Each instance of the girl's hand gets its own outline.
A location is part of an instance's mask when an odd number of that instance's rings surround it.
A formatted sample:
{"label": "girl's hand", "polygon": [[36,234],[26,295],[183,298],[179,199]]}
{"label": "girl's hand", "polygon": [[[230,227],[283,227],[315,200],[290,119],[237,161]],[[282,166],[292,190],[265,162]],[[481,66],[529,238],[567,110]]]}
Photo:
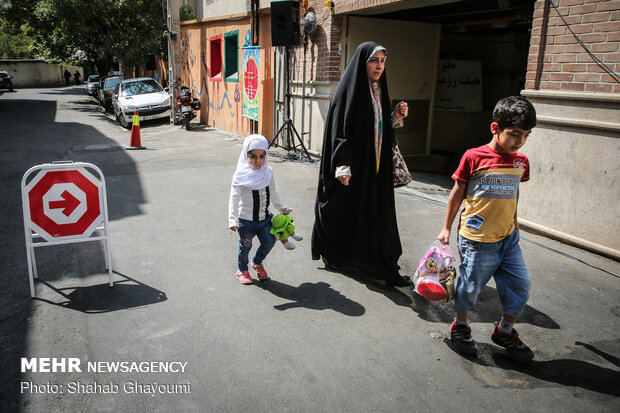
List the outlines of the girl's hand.
{"label": "girl's hand", "polygon": [[341,184],[345,185],[343,186],[347,186],[349,185],[349,181],[351,177],[350,175],[343,175],[345,176],[341,176],[337,177],[337,178]]}
{"label": "girl's hand", "polygon": [[237,226],[234,226],[229,228],[231,229],[229,230],[233,230],[231,231],[236,232],[238,228]]}

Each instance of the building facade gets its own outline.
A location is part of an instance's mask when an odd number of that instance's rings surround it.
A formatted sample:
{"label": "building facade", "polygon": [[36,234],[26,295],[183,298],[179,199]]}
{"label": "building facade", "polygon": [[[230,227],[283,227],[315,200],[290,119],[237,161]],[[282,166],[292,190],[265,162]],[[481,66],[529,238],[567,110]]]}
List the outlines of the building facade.
{"label": "building facade", "polygon": [[525,89],[521,93],[532,101],[537,109],[538,124],[523,151],[532,159],[533,183],[523,186],[520,213],[529,228],[553,235],[559,239],[620,260],[620,217],[618,205],[620,198],[620,89],[618,66],[620,59],[620,1],[556,0],[550,1],[538,0],[535,7]]}
{"label": "building facade", "polygon": [[[282,16],[272,12],[272,2],[261,0],[197,0],[196,7],[197,20],[181,24],[182,41],[185,46],[183,77],[197,91],[208,90],[209,102],[200,117],[203,122],[244,135],[253,128],[234,103],[242,104],[234,98],[239,82],[209,78],[212,49],[226,60],[226,51],[212,46],[212,39],[238,30],[239,46],[249,36],[260,48],[260,107],[256,130],[280,143],[288,139],[277,132],[288,117],[307,148],[318,155],[322,148],[324,120],[340,76],[355,48],[364,41],[375,40],[388,49],[387,74],[392,102],[408,101],[411,115],[396,135],[411,170],[451,174],[465,149],[489,142],[491,113],[496,101],[505,96],[522,94],[534,101],[540,120],[524,150],[532,161],[532,180],[522,187],[520,213],[524,226],[612,257],[620,258],[619,219],[615,205],[620,199],[617,187],[618,171],[618,80],[615,74],[618,58],[620,1],[593,0],[341,0],[326,4],[323,0],[284,1],[298,4],[298,14],[292,19],[314,19],[316,28],[300,28],[296,43],[288,46],[272,46],[272,23],[280,24]],[[603,62],[610,72],[595,62],[595,58]],[[587,187],[590,193],[586,197],[582,187]]]}

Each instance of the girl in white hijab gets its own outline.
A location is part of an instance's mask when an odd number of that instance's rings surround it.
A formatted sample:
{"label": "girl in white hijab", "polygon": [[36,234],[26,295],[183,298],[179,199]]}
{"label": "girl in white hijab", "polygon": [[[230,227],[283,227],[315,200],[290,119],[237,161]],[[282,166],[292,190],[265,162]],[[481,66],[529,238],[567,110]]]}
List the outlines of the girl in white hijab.
{"label": "girl in white hijab", "polygon": [[249,263],[249,255],[252,245],[252,240],[256,235],[261,243],[252,259],[251,265],[257,273],[259,281],[267,280],[268,275],[263,265],[263,261],[275,243],[275,237],[270,232],[272,215],[269,211],[270,203],[280,212],[288,214],[291,210],[282,203],[275,187],[272,168],[267,165],[269,143],[265,137],[257,134],[248,136],[244,141],[243,146],[232,181],[229,204],[229,228],[239,233],[238,260],[238,269],[236,276],[242,284],[252,284],[253,280],[248,271]]}

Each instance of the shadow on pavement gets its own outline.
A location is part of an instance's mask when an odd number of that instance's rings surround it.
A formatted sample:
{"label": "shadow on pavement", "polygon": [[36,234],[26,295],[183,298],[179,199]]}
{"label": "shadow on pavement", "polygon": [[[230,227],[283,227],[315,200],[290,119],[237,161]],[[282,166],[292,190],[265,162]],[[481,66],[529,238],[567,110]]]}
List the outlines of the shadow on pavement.
{"label": "shadow on pavement", "polygon": [[261,282],[255,283],[261,288],[281,298],[292,301],[291,302],[274,306],[275,309],[282,311],[294,308],[305,308],[315,310],[333,310],[348,316],[356,317],[365,314],[365,308],[360,304],[348,298],[339,292],[335,290],[328,284],[324,282],[312,283],[304,283],[296,287],[278,281],[270,280],[267,282]]}
{"label": "shadow on pavement", "polygon": [[[367,288],[375,292],[383,294],[397,305],[401,306],[410,307],[416,312],[421,319],[431,322],[439,322],[449,324],[454,320],[453,302],[447,303],[440,301],[430,301],[420,296],[409,288],[382,288],[370,283],[366,283]],[[502,312],[499,297],[495,289],[487,285],[481,293],[478,298],[475,309],[469,313],[470,322],[483,323],[491,323],[497,321],[501,316]],[[552,318],[530,306],[527,304],[523,314],[519,319],[519,323],[526,323],[544,328],[553,329],[559,329],[560,327]]]}
{"label": "shadow on pavement", "polygon": [[[125,278],[125,280],[118,281],[114,280],[114,286],[110,287],[108,282],[101,284],[83,287],[73,287],[57,288],[46,282],[40,282],[67,299],[59,302],[54,302],[48,299],[36,298],[36,300],[41,301],[61,307],[80,311],[86,313],[102,313],[129,309],[163,302],[167,300],[166,294],[162,291],[158,290],[116,271],[112,272]],[[66,293],[67,290],[72,290],[70,293]]]}
{"label": "shadow on pavement", "polygon": [[41,94],[46,95],[78,95],[82,96],[89,97],[85,90],[85,84],[75,85],[64,86],[63,88],[49,89],[45,91],[40,92]]}
{"label": "shadow on pavement", "polygon": [[[28,352],[29,319],[37,302],[30,298],[28,281],[20,184],[23,175],[32,166],[59,160],[90,162],[98,166],[105,175],[110,221],[143,214],[140,207],[146,202],[134,160],[122,151],[112,149],[119,144],[100,132],[95,127],[85,123],[56,121],[61,103],[46,97],[39,99],[20,99],[18,94],[6,94],[0,101],[0,112],[2,119],[0,162],[0,222],[4,235],[0,241],[0,283],[3,287],[0,296],[0,320],[3,332],[0,336],[0,402],[5,411],[19,411],[21,400],[19,384],[22,379],[18,358],[39,356]],[[147,286],[122,282],[113,289],[99,286],[75,290],[65,296],[69,299],[64,306],[86,312],[101,312],[164,301],[166,295]],[[61,251],[71,253],[55,255],[55,251],[37,253],[37,261],[43,277],[38,280],[54,281],[69,274],[85,279],[103,272],[105,267],[104,250],[99,242],[80,246],[73,244],[59,246]],[[65,89],[53,89],[40,92],[44,94],[75,95],[88,99],[82,87],[70,87]],[[97,114],[99,109],[94,105],[82,105]],[[70,116],[70,111],[62,114]]]}
{"label": "shadow on pavement", "polygon": [[[338,271],[319,267],[319,269],[343,275],[362,283],[370,290],[384,295],[398,306],[410,307],[424,320],[432,322],[451,323],[454,318],[453,303],[446,303],[442,301],[430,301],[420,296],[408,287],[386,287],[383,282],[371,279],[361,274]],[[471,322],[490,323],[496,321],[502,316],[501,304],[496,290],[487,285],[479,295],[475,310],[470,312],[470,318]],[[549,329],[559,329],[560,327],[552,318],[528,305],[527,304],[523,314],[519,319],[519,323],[526,323]]]}
{"label": "shadow on pavement", "polygon": [[[452,350],[464,359],[480,366],[502,369],[510,377],[503,377],[498,373],[494,385],[506,386],[510,387],[510,383],[519,383],[518,387],[523,387],[525,382],[527,388],[536,388],[545,386],[542,382],[554,383],[559,385],[577,387],[616,397],[620,396],[620,371],[604,367],[582,360],[566,358],[545,361],[536,359],[528,362],[518,362],[513,359],[502,349],[494,345],[478,342],[478,357],[464,355],[456,350],[449,339],[445,337],[444,342]],[[574,344],[583,346],[620,368],[619,359],[598,349],[591,345],[577,342]],[[470,374],[477,376],[473,370],[469,368]]]}
{"label": "shadow on pavement", "polygon": [[[502,309],[498,294],[495,289],[487,285],[481,293],[478,298],[475,309],[469,313],[470,322],[481,323],[492,323],[501,319]],[[414,309],[418,313],[420,317],[428,321],[437,321],[432,319],[434,315],[441,315],[439,322],[451,323],[454,318],[453,303],[433,302],[427,300],[413,293],[415,306]],[[523,315],[519,319],[520,324],[527,323],[536,326],[549,329],[559,329],[560,327],[552,318],[530,306],[526,305]]]}
{"label": "shadow on pavement", "polygon": [[188,132],[205,132],[212,131],[216,130],[216,129],[209,126],[210,125],[198,124],[191,124],[189,129]]}

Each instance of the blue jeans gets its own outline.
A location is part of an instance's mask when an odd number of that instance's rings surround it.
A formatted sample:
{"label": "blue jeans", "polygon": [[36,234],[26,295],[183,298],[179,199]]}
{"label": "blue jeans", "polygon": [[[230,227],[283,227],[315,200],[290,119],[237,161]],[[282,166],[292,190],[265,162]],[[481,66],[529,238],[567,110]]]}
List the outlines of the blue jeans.
{"label": "blue jeans", "polygon": [[462,314],[472,310],[479,294],[493,276],[502,305],[505,314],[517,317],[521,316],[527,302],[531,283],[519,244],[519,231],[515,230],[505,239],[492,243],[485,243],[473,241],[458,235],[458,246],[461,259],[460,273],[455,294],[455,313]]}
{"label": "blue jeans", "polygon": [[252,240],[256,235],[260,241],[260,245],[251,260],[257,265],[261,265],[263,261],[275,244],[275,236],[270,233],[271,225],[271,216],[262,221],[252,221],[239,219],[239,226],[237,231],[239,235],[238,254],[238,267],[240,271],[248,271],[248,259],[252,244]]}

